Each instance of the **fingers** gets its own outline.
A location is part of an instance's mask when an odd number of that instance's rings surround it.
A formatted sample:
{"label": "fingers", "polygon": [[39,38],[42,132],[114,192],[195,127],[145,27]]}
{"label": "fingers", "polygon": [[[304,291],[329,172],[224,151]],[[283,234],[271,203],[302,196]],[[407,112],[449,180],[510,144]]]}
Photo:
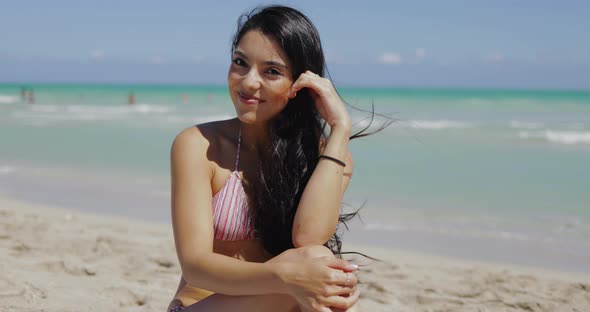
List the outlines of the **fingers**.
{"label": "fingers", "polygon": [[349,288],[352,288],[356,286],[358,282],[358,279],[356,275],[352,273],[348,272],[344,272],[344,275],[340,274],[338,274],[338,278],[335,282],[337,285]]}
{"label": "fingers", "polygon": [[346,287],[353,287],[357,285],[358,281],[358,279],[355,274],[349,272],[345,272],[346,277],[342,285],[343,285]]}
{"label": "fingers", "polygon": [[356,285],[354,286],[342,286],[338,285],[336,286],[332,286],[330,293],[330,296],[334,295],[339,296],[345,295],[346,296],[350,295],[352,292],[356,290]]}
{"label": "fingers", "polygon": [[343,270],[341,271],[348,272],[352,272],[358,270],[358,265],[343,259],[333,258],[329,260],[328,266],[334,269]]}
{"label": "fingers", "polygon": [[360,290],[356,289],[348,296],[333,296],[321,298],[320,303],[325,306],[345,310],[349,309],[357,303],[360,296]]}
{"label": "fingers", "polygon": [[[317,294],[326,297],[344,295],[348,296],[355,290],[358,283],[358,279],[356,277],[353,273],[347,273],[350,277],[342,283],[340,278],[333,280],[328,281],[321,292]],[[342,272],[339,273],[342,274]]]}
{"label": "fingers", "polygon": [[322,84],[324,79],[319,75],[308,70],[299,76],[299,77],[293,84],[289,93],[288,97],[291,98],[295,97],[298,91],[304,88],[309,88],[313,89],[317,92],[320,84]]}
{"label": "fingers", "polygon": [[332,258],[334,259],[327,259],[328,263],[326,264],[333,269],[329,274],[330,283],[340,286],[348,288],[352,288],[356,286],[358,282],[358,278],[353,272],[358,269],[358,265],[354,264],[342,259]]}

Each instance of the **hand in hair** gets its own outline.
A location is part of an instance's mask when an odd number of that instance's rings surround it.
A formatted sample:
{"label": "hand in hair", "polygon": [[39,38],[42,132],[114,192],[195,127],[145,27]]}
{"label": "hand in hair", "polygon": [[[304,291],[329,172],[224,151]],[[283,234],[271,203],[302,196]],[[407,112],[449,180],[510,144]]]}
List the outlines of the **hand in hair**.
{"label": "hand in hair", "polygon": [[289,94],[289,98],[294,98],[299,90],[308,87],[310,95],[313,99],[317,109],[323,118],[332,128],[342,128],[346,130],[350,130],[352,122],[349,114],[344,104],[335,89],[331,81],[316,74],[308,70],[299,76],[292,86]]}

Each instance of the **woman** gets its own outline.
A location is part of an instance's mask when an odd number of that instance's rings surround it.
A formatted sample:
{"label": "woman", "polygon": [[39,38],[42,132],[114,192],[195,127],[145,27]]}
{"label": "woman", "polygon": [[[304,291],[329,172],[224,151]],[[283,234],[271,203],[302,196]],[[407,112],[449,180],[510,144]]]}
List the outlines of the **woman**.
{"label": "woman", "polygon": [[[172,217],[176,247],[182,271],[181,282],[168,311],[320,311],[353,310],[358,300],[357,279],[353,273],[359,266],[333,256],[339,252],[339,239],[334,234],[339,221],[340,204],[352,173],[353,165],[348,146],[351,129],[351,118],[329,79],[324,78],[324,57],[318,33],[308,18],[294,9],[282,6],[271,6],[242,17],[232,45],[232,61],[228,74],[229,91],[238,118],[197,125],[181,132],[173,142],[171,154],[172,196]],[[324,134],[326,124],[330,128],[329,137]]]}

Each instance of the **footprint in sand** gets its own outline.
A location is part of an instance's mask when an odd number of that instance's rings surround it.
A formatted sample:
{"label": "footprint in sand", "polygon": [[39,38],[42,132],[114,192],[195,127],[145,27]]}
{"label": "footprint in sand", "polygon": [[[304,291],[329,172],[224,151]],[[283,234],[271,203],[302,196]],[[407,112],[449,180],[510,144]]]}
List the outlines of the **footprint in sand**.
{"label": "footprint in sand", "polygon": [[126,288],[122,287],[110,287],[100,291],[100,295],[102,295],[110,300],[113,298],[118,298],[119,304],[122,307],[142,306],[146,305],[147,301],[148,301],[147,296],[141,295],[134,292]]}
{"label": "footprint in sand", "polygon": [[32,248],[28,245],[25,243],[21,241],[20,241],[10,248],[16,252],[12,255],[18,256],[26,253],[32,250]]}
{"label": "footprint in sand", "polygon": [[366,283],[365,283],[367,290],[372,290],[376,291],[380,293],[386,293],[387,291],[387,289],[383,286],[376,282],[370,281]]}
{"label": "footprint in sand", "polygon": [[113,253],[113,242],[111,238],[107,237],[100,236],[96,238],[95,244],[93,248],[93,252],[100,255],[109,255]]}
{"label": "footprint in sand", "polygon": [[581,283],[577,285],[578,288],[586,292],[590,293],[590,284],[583,284]]}
{"label": "footprint in sand", "polygon": [[462,300],[455,298],[447,297],[432,295],[423,295],[420,294],[416,295],[416,301],[418,304],[425,305],[430,305],[440,303],[444,303],[458,305],[462,306],[466,303]]}
{"label": "footprint in sand", "polygon": [[14,212],[5,210],[0,210],[0,216],[5,217],[9,217],[14,215]]}
{"label": "footprint in sand", "polygon": [[62,260],[58,260],[56,261],[50,261],[44,262],[40,264],[43,268],[52,272],[61,272],[76,276],[95,276],[97,273],[96,269],[91,266]]}
{"label": "footprint in sand", "polygon": [[174,262],[170,260],[166,259],[160,259],[162,258],[156,259],[158,258],[152,258],[151,261],[161,267],[168,269],[174,267]]}
{"label": "footprint in sand", "polygon": [[47,298],[47,291],[36,286],[30,283],[25,283],[24,292],[25,299],[26,298],[30,300],[39,298],[43,299]]}
{"label": "footprint in sand", "polygon": [[23,287],[18,285],[12,281],[14,279],[9,279],[5,277],[0,277],[0,298],[19,296],[21,296],[24,294],[25,290]]}

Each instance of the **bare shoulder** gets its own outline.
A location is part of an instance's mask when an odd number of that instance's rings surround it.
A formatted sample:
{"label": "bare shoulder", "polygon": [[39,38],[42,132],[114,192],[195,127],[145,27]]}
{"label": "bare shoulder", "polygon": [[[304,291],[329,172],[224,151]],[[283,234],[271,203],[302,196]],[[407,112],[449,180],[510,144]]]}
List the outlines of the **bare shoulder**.
{"label": "bare shoulder", "polygon": [[204,135],[202,129],[198,126],[192,126],[194,127],[187,128],[181,131],[175,138],[172,144],[171,151],[172,157],[190,154],[190,156],[198,156],[202,157],[206,155],[206,152],[209,147],[211,143]]}
{"label": "bare shoulder", "polygon": [[203,165],[206,161],[211,165],[218,162],[221,156],[224,144],[229,138],[228,130],[233,126],[232,120],[223,120],[221,121],[215,121],[201,124],[190,127],[183,130],[177,135],[172,144],[171,151],[171,162],[177,161],[199,162]]}
{"label": "bare shoulder", "polygon": [[228,121],[223,120],[200,124],[182,130],[176,137],[172,145],[172,151],[183,151],[186,149],[195,151],[196,150],[203,152],[210,148],[215,147],[216,143],[225,136],[223,131],[224,127]]}

